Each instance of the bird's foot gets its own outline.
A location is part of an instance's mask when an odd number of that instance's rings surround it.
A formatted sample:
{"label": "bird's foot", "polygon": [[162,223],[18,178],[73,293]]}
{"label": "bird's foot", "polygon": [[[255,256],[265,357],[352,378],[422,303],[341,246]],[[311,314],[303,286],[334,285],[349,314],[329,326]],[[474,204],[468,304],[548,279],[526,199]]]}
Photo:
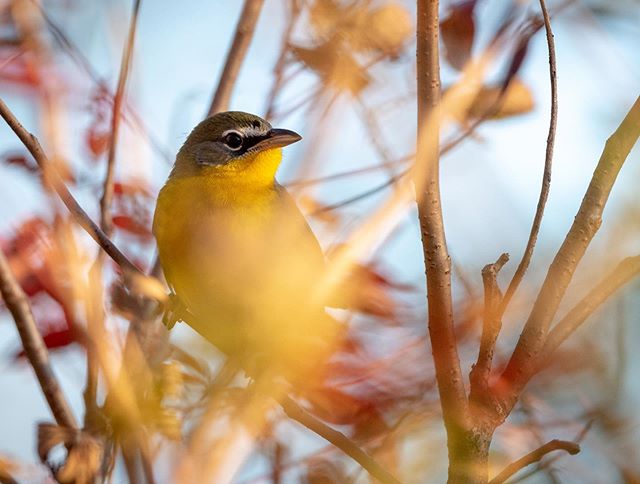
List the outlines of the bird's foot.
{"label": "bird's foot", "polygon": [[185,316],[188,314],[188,310],[176,294],[172,292],[169,294],[169,298],[166,304],[162,321],[169,331],[174,327],[177,322],[185,320]]}

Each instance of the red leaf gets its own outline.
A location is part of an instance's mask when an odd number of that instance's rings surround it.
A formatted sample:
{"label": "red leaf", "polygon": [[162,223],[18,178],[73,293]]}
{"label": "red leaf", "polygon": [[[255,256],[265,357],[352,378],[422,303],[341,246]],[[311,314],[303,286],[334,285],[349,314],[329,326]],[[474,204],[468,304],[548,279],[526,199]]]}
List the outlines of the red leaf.
{"label": "red leaf", "polygon": [[338,425],[346,425],[355,423],[359,415],[364,412],[368,414],[373,402],[365,401],[334,388],[330,388],[326,387],[320,387],[305,393],[305,399],[313,406],[313,414],[330,423]]}
{"label": "red leaf", "polygon": [[[389,320],[394,320],[398,317],[397,305],[392,291],[412,291],[413,286],[396,282],[384,275],[372,264],[366,265],[355,265],[344,284],[344,290],[338,292],[328,304],[335,307],[346,307],[367,314]],[[327,255],[330,259],[343,248],[337,246]]]}
{"label": "red leaf", "polygon": [[56,261],[51,258],[53,247],[56,242],[53,240],[52,229],[43,219],[36,217],[25,221],[17,230],[13,238],[9,240],[0,241],[0,245],[5,252],[9,261],[10,266],[22,288],[30,297],[44,292],[57,302],[64,308],[66,303],[60,287],[60,278],[54,274],[61,267],[55,267]]}
{"label": "red leaf", "polygon": [[145,224],[140,223],[132,217],[128,215],[121,215],[123,214],[113,216],[113,224],[117,227],[131,234],[141,238],[148,239],[152,238],[152,234],[150,228]]}
{"label": "red leaf", "polygon": [[475,24],[473,16],[476,0],[468,0],[457,3],[453,6],[449,14],[440,24],[440,29],[443,42],[445,49],[445,56],[450,65],[458,70],[462,70],[470,58],[475,34]]}
{"label": "red leaf", "polygon": [[[49,331],[43,334],[43,338],[45,345],[48,349],[58,349],[66,347],[76,342],[77,340],[73,331],[69,327],[64,327],[66,328]],[[26,355],[23,349],[14,355],[16,360],[24,358]],[[59,323],[52,323],[53,326],[59,326]]]}
{"label": "red leaf", "polygon": [[2,156],[2,161],[8,165],[12,165],[20,167],[30,172],[38,172],[38,168],[31,158],[22,153],[7,153]]}
{"label": "red leaf", "polygon": [[144,181],[140,180],[134,180],[136,181],[124,182],[114,182],[114,195],[117,197],[121,196],[124,197],[131,197],[140,196],[151,199],[152,195],[151,191]]}
{"label": "red leaf", "polygon": [[9,82],[32,88],[37,87],[41,84],[42,80],[41,72],[34,64],[33,60],[28,58],[26,54],[20,52],[16,46],[12,46],[9,48],[0,49],[0,66],[3,66],[0,70],[0,81]]}
{"label": "red leaf", "polygon": [[107,149],[109,144],[110,138],[110,132],[102,130],[92,125],[87,132],[86,141],[88,148],[94,159],[100,157]]}

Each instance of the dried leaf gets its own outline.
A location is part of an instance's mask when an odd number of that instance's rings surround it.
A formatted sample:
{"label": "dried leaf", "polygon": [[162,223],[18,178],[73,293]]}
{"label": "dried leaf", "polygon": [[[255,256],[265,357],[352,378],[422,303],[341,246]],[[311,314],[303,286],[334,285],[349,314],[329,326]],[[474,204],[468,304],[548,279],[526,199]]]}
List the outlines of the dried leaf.
{"label": "dried leaf", "polygon": [[473,102],[467,110],[467,120],[482,117],[489,119],[501,119],[527,113],[533,109],[534,105],[533,97],[529,88],[519,79],[515,78],[509,84],[503,94],[501,86],[493,87],[485,87],[481,88]]}
{"label": "dried leaf", "polygon": [[309,9],[309,18],[310,24],[316,36],[325,38],[330,36],[334,32],[336,28],[344,19],[349,17],[348,11],[342,7],[334,0],[318,0],[313,3]]}
{"label": "dried leaf", "polygon": [[451,9],[448,16],[440,22],[440,28],[442,39],[445,49],[445,58],[451,66],[461,71],[470,59],[474,41],[475,31],[474,10],[477,0],[467,0],[455,4]]}
{"label": "dried leaf", "polygon": [[376,51],[392,59],[398,57],[400,53],[412,36],[414,29],[410,14],[405,7],[397,3],[388,3],[370,12],[365,19],[362,30],[366,43],[362,46],[362,50],[371,49]]}
{"label": "dried leaf", "polygon": [[338,91],[347,91],[355,95],[361,92],[370,82],[369,76],[364,68],[360,66],[356,59],[345,47],[339,38],[335,37],[313,48],[307,48],[300,46],[292,46],[291,50],[293,54],[299,61],[317,74],[322,80],[324,84]]}

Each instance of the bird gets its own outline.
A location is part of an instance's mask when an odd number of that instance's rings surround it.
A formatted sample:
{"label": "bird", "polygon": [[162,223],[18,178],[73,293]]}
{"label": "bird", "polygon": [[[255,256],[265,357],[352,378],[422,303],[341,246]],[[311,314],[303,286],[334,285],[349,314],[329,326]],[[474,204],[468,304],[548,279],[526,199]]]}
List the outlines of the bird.
{"label": "bird", "polygon": [[327,314],[323,302],[311,297],[326,268],[325,256],[317,239],[291,195],[276,181],[276,173],[281,162],[283,148],[301,140],[301,136],[291,130],[276,128],[259,116],[239,111],[217,113],[201,122],[193,129],[178,152],[172,169],[158,196],[153,223],[160,263],[175,304],[183,308],[187,324],[224,353],[255,373],[271,372],[291,380],[304,381],[329,357],[341,334],[341,325]]}

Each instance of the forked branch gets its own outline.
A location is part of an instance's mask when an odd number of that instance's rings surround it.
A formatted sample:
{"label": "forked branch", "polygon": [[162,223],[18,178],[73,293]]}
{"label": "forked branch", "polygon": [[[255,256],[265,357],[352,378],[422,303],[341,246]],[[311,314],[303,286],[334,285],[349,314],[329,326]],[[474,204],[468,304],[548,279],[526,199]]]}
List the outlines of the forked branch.
{"label": "forked branch", "polygon": [[502,295],[497,280],[498,273],[509,260],[509,254],[503,253],[496,262],[486,265],[482,271],[484,290],[484,306],[483,325],[477,362],[473,367],[470,374],[470,398],[478,403],[487,392],[495,346],[501,327],[501,318],[499,312],[502,301]]}
{"label": "forked branch", "polygon": [[634,104],[620,125],[607,141],[575,219],[551,265],[511,358],[504,372],[500,383],[503,394],[503,411],[507,413],[512,409],[520,392],[532,375],[537,365],[537,360],[545,343],[549,328],[572,277],[588,246],[600,227],[603,211],[618,174],[631,150],[640,136],[640,96]]}
{"label": "forked branch", "polygon": [[44,152],[37,138],[25,129],[1,98],[0,101],[0,114],[34,158],[42,171],[42,175],[46,181],[56,192],[77,222],[114,261],[126,272],[134,274],[142,274],[140,270],[127,258],[109,238],[93,221],[75,199],[63,182],[56,170]]}

